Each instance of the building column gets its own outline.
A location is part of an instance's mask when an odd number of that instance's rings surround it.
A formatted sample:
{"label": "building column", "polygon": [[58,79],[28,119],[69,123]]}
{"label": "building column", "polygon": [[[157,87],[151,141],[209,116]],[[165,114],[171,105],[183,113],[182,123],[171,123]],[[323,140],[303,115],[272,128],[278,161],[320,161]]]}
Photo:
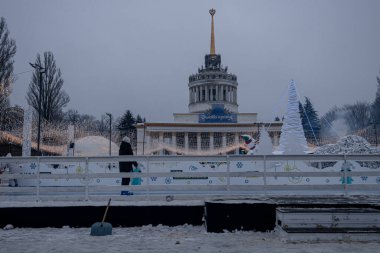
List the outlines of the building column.
{"label": "building column", "polygon": [[214,150],[214,134],[215,133],[211,132],[209,134],[209,148],[210,150]]}
{"label": "building column", "polygon": [[[160,144],[162,148],[164,143],[163,138],[163,132],[159,132],[159,138],[158,142],[159,140],[159,146]],[[160,149],[159,154],[159,155],[163,155],[164,154],[163,149]]]}
{"label": "building column", "polygon": [[185,137],[184,144],[185,152],[186,154],[189,150],[189,143],[188,132],[185,132],[185,136],[184,139]]}
{"label": "building column", "polygon": [[[236,146],[237,145],[239,144],[239,133],[235,133],[235,142],[234,140]],[[237,154],[238,156],[239,152],[239,148],[238,146],[235,150],[235,154]]]}
{"label": "building column", "polygon": [[201,150],[201,134],[199,131],[197,134],[197,151],[200,152]]}
{"label": "building column", "polygon": [[279,144],[279,138],[280,132],[276,132],[278,131],[274,132],[273,133],[273,139],[274,137],[273,142],[273,146],[278,146]]}
{"label": "building column", "polygon": [[146,132],[145,142],[143,154],[146,155],[151,155],[151,151],[150,153],[151,147],[151,142],[152,144],[150,133],[148,132]]}
{"label": "building column", "polygon": [[222,132],[222,147],[223,149],[226,148],[227,145],[226,132]]}
{"label": "building column", "polygon": [[174,149],[177,150],[176,136],[176,132],[172,132],[172,139],[171,144]]}
{"label": "building column", "polygon": [[206,84],[205,89],[205,101],[209,101],[209,88]]}

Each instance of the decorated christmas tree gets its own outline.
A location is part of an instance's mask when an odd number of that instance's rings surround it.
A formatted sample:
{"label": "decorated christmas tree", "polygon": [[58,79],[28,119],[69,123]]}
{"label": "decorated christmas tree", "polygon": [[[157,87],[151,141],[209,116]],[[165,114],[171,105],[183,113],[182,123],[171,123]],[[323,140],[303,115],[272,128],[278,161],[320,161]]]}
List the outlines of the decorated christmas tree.
{"label": "decorated christmas tree", "polygon": [[299,102],[294,81],[292,80],[289,86],[288,95],[288,99],[287,110],[284,119],[283,125],[281,131],[280,144],[277,151],[283,154],[303,154],[308,151],[307,144],[300,116],[299,109]]}

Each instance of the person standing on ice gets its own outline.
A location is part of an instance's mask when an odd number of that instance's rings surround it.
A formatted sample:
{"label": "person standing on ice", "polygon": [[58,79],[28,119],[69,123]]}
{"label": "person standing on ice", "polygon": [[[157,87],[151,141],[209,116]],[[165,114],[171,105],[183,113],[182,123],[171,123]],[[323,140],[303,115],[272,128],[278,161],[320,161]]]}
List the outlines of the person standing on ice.
{"label": "person standing on ice", "polygon": [[[130,142],[130,138],[126,136],[125,136],[122,141],[119,151],[119,155],[132,155],[133,157],[133,153],[132,148]],[[129,162],[119,162],[119,171],[122,172],[132,172],[133,170],[133,166],[137,167],[138,165],[136,161],[130,161],[132,162],[127,161]],[[129,185],[130,181],[130,178],[122,178],[122,185]]]}

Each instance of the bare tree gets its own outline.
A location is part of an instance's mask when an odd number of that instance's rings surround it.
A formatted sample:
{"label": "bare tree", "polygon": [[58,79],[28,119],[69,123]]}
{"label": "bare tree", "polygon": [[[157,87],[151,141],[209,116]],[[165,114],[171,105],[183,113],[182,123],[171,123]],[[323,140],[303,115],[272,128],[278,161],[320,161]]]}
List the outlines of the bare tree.
{"label": "bare tree", "polygon": [[352,132],[354,132],[365,128],[370,124],[371,114],[371,107],[369,103],[365,102],[356,102],[355,104],[351,105],[346,105],[342,108],[346,111],[344,117],[347,124]]}
{"label": "bare tree", "polygon": [[14,81],[13,70],[13,65],[14,61],[13,58],[16,52],[16,44],[14,40],[9,37],[9,33],[5,19],[2,16],[0,19],[0,118],[2,119],[4,115],[5,110],[9,107],[9,96],[11,92],[11,85]]}
{"label": "bare tree", "polygon": [[42,84],[40,90],[40,74],[37,68],[34,73],[31,81],[29,87],[26,98],[29,104],[38,110],[39,98],[41,93],[41,116],[48,121],[52,121],[62,117],[62,109],[69,103],[70,99],[66,92],[62,88],[64,82],[62,78],[60,69],[56,67],[56,63],[52,52],[45,52],[44,55],[43,64],[39,54],[37,54],[36,64],[44,68],[44,72],[45,72],[42,76]]}

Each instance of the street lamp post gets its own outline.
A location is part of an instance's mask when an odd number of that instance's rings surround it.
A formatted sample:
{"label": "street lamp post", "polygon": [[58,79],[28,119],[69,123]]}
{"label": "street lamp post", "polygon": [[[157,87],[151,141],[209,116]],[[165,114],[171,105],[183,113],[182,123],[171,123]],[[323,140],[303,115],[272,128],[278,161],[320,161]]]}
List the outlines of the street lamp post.
{"label": "street lamp post", "polygon": [[38,70],[39,74],[39,89],[38,108],[38,126],[37,145],[37,152],[39,156],[41,155],[40,150],[40,142],[41,124],[41,112],[42,94],[42,74],[45,73],[45,68],[42,68],[40,65],[36,64],[29,63],[34,69]]}
{"label": "street lamp post", "polygon": [[109,156],[111,156],[111,145],[112,129],[112,114],[108,113],[105,114],[108,116],[109,116]]}

